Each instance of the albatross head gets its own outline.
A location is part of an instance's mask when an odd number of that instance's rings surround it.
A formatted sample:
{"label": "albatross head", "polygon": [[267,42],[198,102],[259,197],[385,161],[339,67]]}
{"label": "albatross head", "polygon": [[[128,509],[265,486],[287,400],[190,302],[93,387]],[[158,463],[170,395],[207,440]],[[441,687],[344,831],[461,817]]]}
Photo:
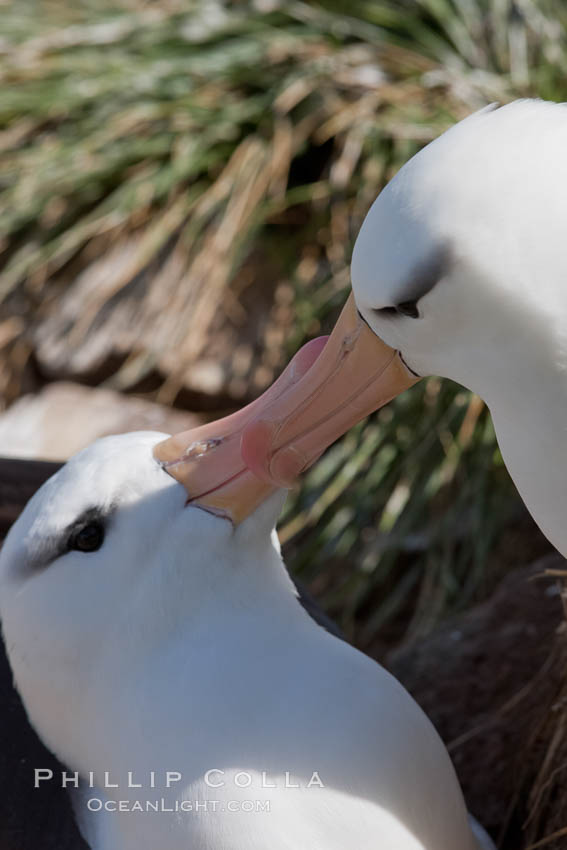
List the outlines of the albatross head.
{"label": "albatross head", "polygon": [[567,215],[567,107],[538,101],[520,101],[500,108],[488,107],[460,122],[410,160],[380,194],[365,219],[354,248],[351,271],[354,296],[359,312],[375,333],[401,353],[406,364],[419,375],[435,374],[454,379],[479,393],[494,408],[502,401],[514,404],[520,387],[527,397],[536,390],[525,382],[536,376],[546,383],[567,366],[563,345],[567,328],[567,255],[564,244]]}
{"label": "albatross head", "polygon": [[567,501],[567,477],[562,459],[567,443],[567,140],[567,106],[539,101],[521,101],[499,108],[489,107],[460,122],[410,160],[378,197],[367,216],[357,240],[352,258],[353,299],[331,336],[343,357],[332,360],[329,368],[321,368],[325,354],[286,400],[287,407],[264,412],[262,421],[251,424],[243,436],[243,457],[260,478],[284,483],[300,471],[306,451],[295,466],[293,454],[320,441],[321,448],[356,421],[422,376],[438,375],[452,379],[477,392],[490,406],[504,459],[529,509],[552,542],[567,556],[567,533],[564,512]]}

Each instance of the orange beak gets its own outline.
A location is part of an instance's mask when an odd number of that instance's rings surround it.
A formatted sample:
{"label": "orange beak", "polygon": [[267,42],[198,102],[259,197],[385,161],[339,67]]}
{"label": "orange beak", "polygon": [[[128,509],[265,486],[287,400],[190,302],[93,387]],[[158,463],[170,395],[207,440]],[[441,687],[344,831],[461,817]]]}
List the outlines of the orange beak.
{"label": "orange beak", "polygon": [[313,340],[300,350],[280,377],[265,394],[242,410],[228,417],[170,438],[155,447],[154,454],[168,472],[185,486],[191,503],[230,519],[236,525],[248,516],[277,488],[291,486],[299,474],[313,463],[326,448],[354,424],[416,382],[418,378],[409,372],[397,352],[379,339],[359,316],[351,294],[330,337]]}

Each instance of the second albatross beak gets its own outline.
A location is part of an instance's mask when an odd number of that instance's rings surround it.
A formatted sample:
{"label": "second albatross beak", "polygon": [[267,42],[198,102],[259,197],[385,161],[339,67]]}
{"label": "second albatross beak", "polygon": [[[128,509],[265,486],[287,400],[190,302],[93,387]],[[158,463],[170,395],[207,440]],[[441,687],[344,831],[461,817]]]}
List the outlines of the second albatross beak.
{"label": "second albatross beak", "polygon": [[352,426],[418,380],[405,366],[398,353],[383,342],[374,334],[359,315],[351,294],[328,340],[314,340],[301,349],[275,384],[252,404],[232,416],[173,437],[157,445],[153,452],[166,470],[186,487],[190,502],[230,518],[236,524],[243,520],[277,487],[290,487],[300,473],[311,465],[327,447]]}
{"label": "second albatross beak", "polygon": [[397,352],[376,336],[359,314],[351,293],[321,354],[303,378],[284,395],[278,398],[244,429],[241,445],[242,455],[249,469],[259,477],[276,485],[289,487],[300,473],[311,465],[330,444],[363,418],[415,383],[419,379],[407,369]]}

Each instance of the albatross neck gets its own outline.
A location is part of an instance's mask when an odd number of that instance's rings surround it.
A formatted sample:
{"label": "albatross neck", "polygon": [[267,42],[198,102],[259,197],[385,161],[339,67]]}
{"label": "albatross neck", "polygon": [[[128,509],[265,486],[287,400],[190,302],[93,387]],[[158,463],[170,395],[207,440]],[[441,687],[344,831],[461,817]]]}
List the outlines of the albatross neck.
{"label": "albatross neck", "polygon": [[567,373],[557,366],[543,373],[528,369],[508,386],[508,390],[487,400],[493,419],[497,437],[504,461],[527,507],[545,535],[563,555],[567,557],[567,470],[565,462],[567,451]]}

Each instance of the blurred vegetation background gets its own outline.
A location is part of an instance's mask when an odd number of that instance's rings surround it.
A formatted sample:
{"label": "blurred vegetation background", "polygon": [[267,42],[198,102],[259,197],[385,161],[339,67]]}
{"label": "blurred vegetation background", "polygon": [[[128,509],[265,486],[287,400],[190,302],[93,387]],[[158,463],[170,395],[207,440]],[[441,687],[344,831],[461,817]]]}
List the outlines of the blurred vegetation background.
{"label": "blurred vegetation background", "polygon": [[[217,416],[250,400],[267,386],[302,342],[330,328],[348,292],[350,251],[364,215],[383,185],[410,156],[457,120],[488,103],[531,95],[567,101],[566,4],[560,0],[350,0],[346,2],[256,2],[104,0],[77,3],[21,1],[1,4],[0,71],[0,390],[5,408],[22,395],[62,377]],[[499,455],[489,414],[481,401],[454,384],[431,378],[349,433],[325,455],[289,499],[280,527],[287,562],[356,643],[376,655],[395,642],[427,633],[439,619],[484,597],[509,564],[528,560],[547,547],[527,519]]]}

